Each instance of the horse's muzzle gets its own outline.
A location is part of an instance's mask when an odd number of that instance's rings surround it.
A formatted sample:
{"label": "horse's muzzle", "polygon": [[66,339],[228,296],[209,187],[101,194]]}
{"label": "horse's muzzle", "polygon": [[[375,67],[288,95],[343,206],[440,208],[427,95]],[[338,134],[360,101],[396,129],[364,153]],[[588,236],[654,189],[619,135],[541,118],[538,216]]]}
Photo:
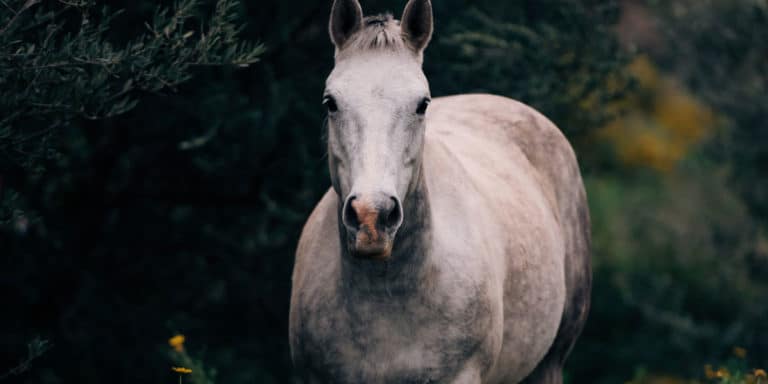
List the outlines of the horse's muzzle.
{"label": "horse's muzzle", "polygon": [[343,208],[342,221],[347,230],[347,245],[350,252],[354,257],[373,260],[386,260],[391,256],[394,238],[397,231],[402,222],[403,217],[401,205],[398,198],[382,193],[351,195],[346,200]]}

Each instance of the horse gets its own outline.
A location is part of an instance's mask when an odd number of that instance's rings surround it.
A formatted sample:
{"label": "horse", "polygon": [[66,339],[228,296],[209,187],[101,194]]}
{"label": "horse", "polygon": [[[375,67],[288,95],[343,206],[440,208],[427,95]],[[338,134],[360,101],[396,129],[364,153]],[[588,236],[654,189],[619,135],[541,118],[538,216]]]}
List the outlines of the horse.
{"label": "horse", "polygon": [[432,99],[427,79],[422,70],[423,54],[434,32],[431,0],[409,0],[399,22],[388,14],[365,17],[358,0],[334,0],[328,30],[335,49],[335,65],[326,82],[323,103],[327,110],[326,137],[331,186],[308,218],[298,242],[293,273],[289,325],[291,355],[300,383],[562,383],[562,367],[586,321],[591,292],[590,227],[586,195],[575,153],[561,131],[539,112],[517,101],[494,95],[470,94]]}

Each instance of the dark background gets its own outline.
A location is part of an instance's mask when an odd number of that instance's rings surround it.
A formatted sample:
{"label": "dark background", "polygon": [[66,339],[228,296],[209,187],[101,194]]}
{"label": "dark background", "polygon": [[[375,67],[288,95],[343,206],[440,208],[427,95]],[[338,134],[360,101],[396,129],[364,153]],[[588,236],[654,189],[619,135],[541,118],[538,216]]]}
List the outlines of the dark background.
{"label": "dark background", "polygon": [[[119,67],[122,75],[85,68],[79,82],[62,82],[50,88],[12,66],[18,38],[39,47],[47,28],[24,18],[23,27],[4,30],[1,74],[0,135],[0,372],[3,381],[28,383],[175,382],[171,365],[192,365],[196,383],[287,383],[292,375],[287,340],[287,322],[293,252],[305,218],[329,184],[321,135],[324,113],[320,103],[325,77],[332,68],[332,47],[326,34],[330,0],[255,1],[235,5],[240,41],[262,42],[267,50],[250,66],[195,65],[183,70],[190,76],[173,85],[131,89],[127,108],[91,119],[83,110],[36,112],[19,95],[36,86],[62,100],[83,97],[87,108],[104,109],[87,98],[137,72],[136,66]],[[433,96],[487,91],[519,99],[541,110],[563,130],[577,150],[589,196],[593,222],[595,280],[591,318],[565,369],[568,383],[682,383],[705,378],[704,365],[727,366],[732,375],[768,365],[768,157],[768,5],[765,1],[435,0],[436,33],[424,61]],[[173,4],[145,0],[97,2],[92,17],[107,2],[111,12],[124,9],[91,44],[109,42],[117,49],[145,34],[156,8]],[[54,1],[38,6],[58,12],[64,29],[51,35],[54,46],[81,29],[82,8]],[[398,18],[406,1],[364,0],[366,14],[392,11]],[[184,353],[173,352],[166,341],[177,332],[187,336]],[[215,2],[201,2],[194,13],[203,21],[213,12]],[[0,21],[8,24],[24,1],[11,1]],[[168,57],[148,58],[169,64]],[[170,77],[175,66],[165,65]]]}

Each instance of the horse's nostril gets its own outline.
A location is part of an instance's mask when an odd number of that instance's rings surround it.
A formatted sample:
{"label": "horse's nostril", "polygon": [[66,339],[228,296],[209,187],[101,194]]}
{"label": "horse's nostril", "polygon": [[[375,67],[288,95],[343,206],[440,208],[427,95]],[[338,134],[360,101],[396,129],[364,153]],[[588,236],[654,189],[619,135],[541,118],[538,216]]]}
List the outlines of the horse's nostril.
{"label": "horse's nostril", "polygon": [[343,207],[342,218],[343,225],[352,231],[357,231],[363,228],[372,233],[382,230],[388,230],[397,229],[400,225],[402,221],[402,211],[399,200],[396,197],[380,193],[376,194],[364,195],[360,197],[356,194],[348,197]]}
{"label": "horse's nostril", "polygon": [[343,219],[345,224],[349,227],[356,229],[360,226],[357,213],[354,208],[352,203],[356,198],[356,196],[352,196],[348,198],[344,208]]}
{"label": "horse's nostril", "polygon": [[390,211],[387,215],[385,223],[388,228],[396,227],[400,224],[401,218],[401,211],[399,201],[395,197],[391,197],[392,202],[394,203]]}

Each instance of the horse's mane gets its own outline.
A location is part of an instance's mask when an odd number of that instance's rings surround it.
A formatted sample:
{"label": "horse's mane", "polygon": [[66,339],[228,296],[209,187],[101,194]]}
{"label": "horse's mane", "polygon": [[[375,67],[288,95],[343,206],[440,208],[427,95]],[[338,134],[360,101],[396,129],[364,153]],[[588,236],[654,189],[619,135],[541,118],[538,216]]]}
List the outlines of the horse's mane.
{"label": "horse's mane", "polygon": [[351,37],[344,49],[359,50],[365,51],[368,50],[387,49],[400,50],[406,48],[405,42],[402,36],[399,21],[394,19],[392,15],[387,13],[378,15],[365,17],[363,21],[363,27]]}

